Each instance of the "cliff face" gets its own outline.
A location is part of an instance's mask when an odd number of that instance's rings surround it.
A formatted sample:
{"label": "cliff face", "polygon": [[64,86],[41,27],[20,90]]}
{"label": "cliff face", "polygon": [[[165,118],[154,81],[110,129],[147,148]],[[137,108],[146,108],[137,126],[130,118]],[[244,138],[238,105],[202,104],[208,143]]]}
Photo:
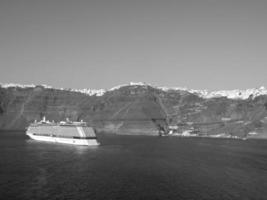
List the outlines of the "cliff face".
{"label": "cliff face", "polygon": [[90,96],[77,92],[68,91],[49,88],[45,88],[41,86],[31,88],[22,88],[18,87],[0,88],[0,129],[9,130],[13,129],[24,130],[33,120],[39,120],[44,116],[50,120],[59,121],[68,118],[72,120],[79,120],[83,119],[100,131],[111,132],[122,134],[151,134],[158,135],[158,126],[166,126],[165,121],[166,117],[162,111],[161,106],[155,101],[155,97],[144,88],[123,88],[109,92],[102,96]]}
{"label": "cliff face", "polygon": [[47,119],[57,121],[64,120],[68,117],[72,120],[83,120],[100,131],[122,134],[141,134],[158,135],[160,130],[167,130],[169,125],[178,125],[180,129],[187,130],[187,129],[194,130],[202,134],[226,133],[243,137],[252,132],[256,132],[263,138],[267,132],[267,95],[261,95],[254,98],[242,99],[229,99],[225,97],[211,98],[203,98],[198,95],[182,90],[164,90],[146,85],[131,85],[121,87],[106,92],[102,95],[88,95],[78,92],[48,88],[41,86],[31,87],[27,88],[15,87],[0,88],[0,129],[9,130],[13,129],[24,130],[33,120],[39,120],[45,115]]}

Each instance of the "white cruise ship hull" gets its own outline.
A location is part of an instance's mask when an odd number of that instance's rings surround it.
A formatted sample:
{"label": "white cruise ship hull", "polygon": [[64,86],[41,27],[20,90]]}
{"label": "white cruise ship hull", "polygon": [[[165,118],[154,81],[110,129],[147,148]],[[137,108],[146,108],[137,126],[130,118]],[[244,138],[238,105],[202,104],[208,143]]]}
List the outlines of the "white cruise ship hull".
{"label": "white cruise ship hull", "polygon": [[58,137],[50,136],[46,136],[38,135],[31,133],[27,132],[26,134],[32,139],[40,141],[44,141],[51,142],[60,143],[76,145],[83,145],[90,146],[99,145],[99,144],[96,139],[84,139],[68,138]]}

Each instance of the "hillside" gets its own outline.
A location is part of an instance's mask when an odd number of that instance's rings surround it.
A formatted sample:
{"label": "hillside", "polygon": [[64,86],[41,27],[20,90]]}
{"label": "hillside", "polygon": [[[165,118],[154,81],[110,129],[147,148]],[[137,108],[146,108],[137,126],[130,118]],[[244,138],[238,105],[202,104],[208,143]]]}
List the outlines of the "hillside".
{"label": "hillside", "polygon": [[120,134],[135,134],[158,135],[160,130],[167,132],[169,126],[178,127],[176,131],[182,132],[189,130],[203,136],[225,133],[232,136],[245,137],[267,137],[267,94],[264,88],[242,91],[230,91],[208,93],[204,91],[196,91],[177,88],[162,88],[144,84],[138,83],[136,84],[123,85],[107,90],[87,90],[57,89],[42,85],[37,86],[33,85],[24,86],[11,84],[0,86],[0,129],[5,130],[24,130],[29,124],[35,120],[39,120],[44,116],[50,120],[58,121],[63,120],[68,117],[72,120],[83,120],[100,132],[104,132]]}

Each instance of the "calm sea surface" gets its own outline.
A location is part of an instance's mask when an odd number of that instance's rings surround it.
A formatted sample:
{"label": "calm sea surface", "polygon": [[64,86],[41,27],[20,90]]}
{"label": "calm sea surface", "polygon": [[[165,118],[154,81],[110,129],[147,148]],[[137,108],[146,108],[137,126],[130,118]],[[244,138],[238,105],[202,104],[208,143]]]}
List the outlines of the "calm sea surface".
{"label": "calm sea surface", "polygon": [[29,139],[20,132],[0,132],[0,199],[25,199],[29,200],[42,199],[101,199],[105,200],[112,199],[163,199],[181,199],[185,200],[190,199],[202,200],[211,199],[239,199],[243,200],[250,199],[267,199],[267,140],[239,140],[223,139],[160,137],[126,136],[110,136],[100,135],[99,139],[102,145],[98,147],[83,147],[34,141]]}

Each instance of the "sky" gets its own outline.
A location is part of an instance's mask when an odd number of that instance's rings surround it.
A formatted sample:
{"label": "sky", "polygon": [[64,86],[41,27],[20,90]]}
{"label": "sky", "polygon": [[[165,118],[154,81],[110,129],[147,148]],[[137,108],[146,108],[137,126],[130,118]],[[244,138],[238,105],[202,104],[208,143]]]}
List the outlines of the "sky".
{"label": "sky", "polygon": [[107,89],[117,85],[133,82],[144,82],[158,86],[183,87],[194,89],[220,90],[225,89],[242,89],[267,86],[267,0],[248,0],[116,0],[22,0],[0,0],[0,83],[47,84],[55,87]]}

